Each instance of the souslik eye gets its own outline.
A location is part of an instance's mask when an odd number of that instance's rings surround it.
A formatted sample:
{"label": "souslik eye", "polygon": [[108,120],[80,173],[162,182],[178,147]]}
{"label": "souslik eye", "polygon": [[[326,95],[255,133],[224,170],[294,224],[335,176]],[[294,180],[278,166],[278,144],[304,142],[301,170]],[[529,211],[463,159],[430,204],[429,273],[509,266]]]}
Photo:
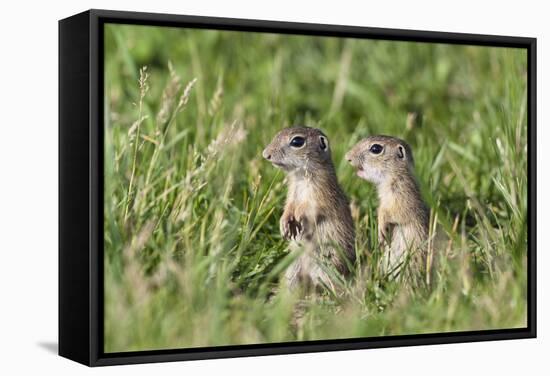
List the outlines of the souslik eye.
{"label": "souslik eye", "polygon": [[290,142],[290,146],[293,147],[298,148],[302,147],[305,143],[305,138],[300,136],[297,136],[293,138],[292,139]]}
{"label": "souslik eye", "polygon": [[379,144],[373,144],[369,149],[371,153],[376,154],[380,154],[383,150],[383,146]]}

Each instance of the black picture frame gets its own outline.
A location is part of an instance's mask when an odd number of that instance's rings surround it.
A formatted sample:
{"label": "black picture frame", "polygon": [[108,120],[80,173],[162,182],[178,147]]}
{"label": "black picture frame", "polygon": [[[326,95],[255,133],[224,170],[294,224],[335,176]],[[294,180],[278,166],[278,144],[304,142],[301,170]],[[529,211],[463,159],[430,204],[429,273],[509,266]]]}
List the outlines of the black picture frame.
{"label": "black picture frame", "polygon": [[[191,16],[99,10],[90,10],[59,21],[59,355],[89,366],[264,355],[375,348],[528,338],[536,337],[536,38],[390,29]],[[103,24],[116,23],[228,30],[361,38],[523,48],[527,50],[528,60],[528,253],[528,311],[526,328],[476,331],[298,342],[130,352],[104,354],[103,349],[103,240],[103,134]]]}

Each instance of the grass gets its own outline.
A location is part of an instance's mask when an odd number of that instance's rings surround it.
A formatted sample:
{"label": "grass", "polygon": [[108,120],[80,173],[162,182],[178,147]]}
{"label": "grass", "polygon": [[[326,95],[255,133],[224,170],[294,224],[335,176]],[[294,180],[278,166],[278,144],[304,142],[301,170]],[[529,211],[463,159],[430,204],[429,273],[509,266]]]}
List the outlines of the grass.
{"label": "grass", "polygon": [[[104,205],[105,351],[109,352],[475,330],[526,327],[527,180],[526,51],[517,49],[329,38],[115,25],[105,26],[105,201]],[[261,152],[278,130],[293,123],[321,127],[329,137],[340,182],[350,198],[357,230],[355,279],[344,283],[341,296],[325,292],[305,297],[279,289],[279,279],[292,257],[277,228],[286,192],[282,173],[261,159]],[[390,282],[377,272],[381,253],[376,244],[376,196],[373,187],[356,177],[343,156],[361,137],[381,133],[405,138],[412,146],[423,193],[432,210],[432,226],[447,239],[433,247],[440,257],[429,288],[409,289],[398,280]]]}

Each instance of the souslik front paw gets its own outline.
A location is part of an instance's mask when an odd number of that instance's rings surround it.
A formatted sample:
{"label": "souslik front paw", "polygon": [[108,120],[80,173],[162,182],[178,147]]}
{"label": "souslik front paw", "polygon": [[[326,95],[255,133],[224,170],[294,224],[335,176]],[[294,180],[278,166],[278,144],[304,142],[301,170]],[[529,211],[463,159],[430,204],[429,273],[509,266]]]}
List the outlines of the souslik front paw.
{"label": "souslik front paw", "polygon": [[283,215],[280,220],[280,230],[282,235],[284,239],[289,240],[297,240],[300,234],[302,233],[303,229],[302,223],[295,218],[294,215]]}
{"label": "souslik front paw", "polygon": [[380,246],[388,246],[390,245],[391,237],[393,231],[393,227],[391,223],[387,223],[383,224],[380,224],[379,230],[378,233],[378,238]]}

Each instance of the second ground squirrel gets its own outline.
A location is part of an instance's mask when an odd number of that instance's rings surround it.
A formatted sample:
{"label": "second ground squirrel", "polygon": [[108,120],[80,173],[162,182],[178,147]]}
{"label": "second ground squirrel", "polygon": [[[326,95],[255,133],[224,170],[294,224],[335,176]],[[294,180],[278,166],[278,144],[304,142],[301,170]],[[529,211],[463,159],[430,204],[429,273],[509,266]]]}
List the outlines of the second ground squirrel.
{"label": "second ground squirrel", "polygon": [[411,147],[404,141],[395,137],[385,136],[371,136],[357,143],[346,155],[346,159],[358,170],[358,176],[376,185],[379,200],[378,215],[378,240],[386,248],[383,258],[383,269],[396,275],[401,269],[402,265],[406,264],[410,265],[409,271],[416,272],[422,271],[426,261],[429,220],[429,210],[422,197],[414,172],[414,162]]}

